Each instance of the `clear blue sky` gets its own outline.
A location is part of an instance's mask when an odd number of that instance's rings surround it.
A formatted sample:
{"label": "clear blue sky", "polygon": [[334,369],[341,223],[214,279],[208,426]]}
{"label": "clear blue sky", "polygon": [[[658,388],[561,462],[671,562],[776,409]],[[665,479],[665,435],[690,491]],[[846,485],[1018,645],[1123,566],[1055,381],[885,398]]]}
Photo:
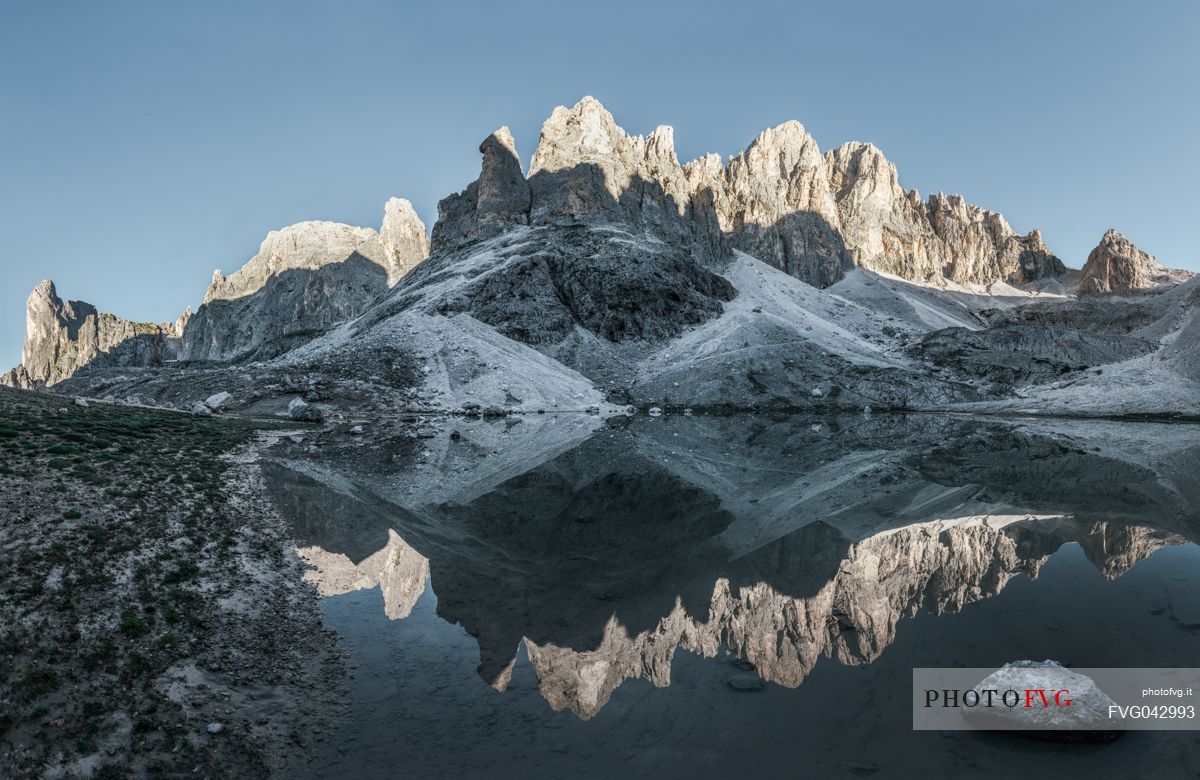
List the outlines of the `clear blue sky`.
{"label": "clear blue sky", "polygon": [[805,123],[824,149],[851,139],[874,141],[897,164],[905,187],[963,193],[972,201],[1003,212],[1019,231],[1040,226],[1050,247],[1078,267],[1106,228],[1115,227],[1167,264],[1200,269],[1197,235],[1200,171],[1200,2],[813,3],[740,0],[733,2],[373,2],[52,2],[0,0],[0,361],[5,369],[19,360],[24,300],[38,279],[53,277],[61,294],[137,320],[166,320],[199,303],[214,267],[232,271],[252,255],[266,231],[309,218],[377,226],[387,196],[407,196],[431,227],[439,198],[466,185],[478,173],[477,143],[497,126],[509,124],[526,163],[552,107],[594,94],[630,133],[673,124],[680,158],[738,152],[762,129],[793,117]]}

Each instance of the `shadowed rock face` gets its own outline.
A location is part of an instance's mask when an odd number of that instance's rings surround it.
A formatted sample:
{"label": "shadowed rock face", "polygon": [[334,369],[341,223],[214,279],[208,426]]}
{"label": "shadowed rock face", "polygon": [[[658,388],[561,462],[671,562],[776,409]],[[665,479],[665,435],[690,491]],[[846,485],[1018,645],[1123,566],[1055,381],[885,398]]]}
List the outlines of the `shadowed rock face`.
{"label": "shadowed rock face", "polygon": [[355,251],[338,262],[328,263],[314,269],[290,269],[271,274],[256,291],[233,299],[214,299],[203,305],[192,319],[184,335],[184,357],[190,360],[224,361],[242,357],[268,357],[312,338],[326,328],[360,314],[379,295],[387,290],[387,272],[377,263]]}
{"label": "shadowed rock face", "polygon": [[1079,290],[1081,294],[1125,293],[1142,291],[1184,282],[1193,276],[1190,272],[1168,269],[1115,230],[1108,230],[1089,255],[1079,280]]}
{"label": "shadowed rock face", "polygon": [[0,384],[29,389],[40,388],[70,379],[82,369],[155,368],[175,359],[223,361],[253,356],[269,357],[306,341],[324,329],[361,313],[371,302],[428,255],[429,241],[424,227],[407,200],[392,198],[387,202],[381,231],[328,222],[305,222],[269,233],[254,258],[228,277],[216,271],[201,308],[194,316],[187,310],[174,324],[135,323],[97,310],[90,303],[60,300],[51,281],[41,282],[29,298],[22,364],[0,378]]}
{"label": "shadowed rock face", "polygon": [[329,222],[305,222],[269,233],[256,255],[228,278],[217,271],[201,306],[184,333],[184,358],[191,360],[229,360],[245,356],[268,357],[309,339],[326,328],[362,313],[376,298],[429,253],[425,229],[408,202],[393,198],[387,203],[381,231]]}
{"label": "shadowed rock face", "polygon": [[547,228],[522,250],[522,259],[469,285],[460,296],[442,305],[441,312],[466,311],[510,338],[540,346],[560,342],[579,326],[608,341],[661,341],[677,335],[684,329],[721,313],[721,302],[733,299],[735,291],[728,281],[697,264],[691,256],[665,244],[614,240],[615,236],[579,228]]}
{"label": "shadowed rock face", "polygon": [[[399,465],[382,443],[371,454],[324,452],[316,479],[288,472],[307,469],[305,451],[282,446],[274,472],[281,509],[298,524],[300,544],[331,586],[351,580],[342,557],[358,563],[358,588],[400,581],[405,598],[385,593],[385,602],[406,604],[427,570],[443,619],[462,625],[479,643],[481,678],[503,691],[519,647],[523,644],[550,706],[592,718],[625,679],[644,678],[659,686],[669,685],[672,657],[679,647],[708,658],[725,649],[747,662],[761,678],[790,688],[801,684],[821,657],[852,665],[870,664],[894,641],[899,621],[922,611],[942,615],[997,594],[1017,575],[1036,577],[1045,561],[1067,542],[1077,542],[1104,577],[1117,577],[1163,546],[1180,543],[1196,534],[1194,471],[1200,451],[1189,437],[1131,425],[1074,423],[1038,430],[939,418],[825,418],[675,418],[606,427],[569,450],[520,446],[547,454],[518,475],[494,464],[507,462],[498,423],[455,424],[458,437],[430,441],[426,456],[401,445],[414,467]],[[394,569],[376,568],[389,555]],[[360,527],[373,542],[357,542]]]}
{"label": "shadowed rock face", "polygon": [[85,365],[95,364],[107,367],[152,367],[179,356],[179,339],[191,313],[186,311],[175,323],[137,323],[99,311],[91,304],[80,301],[65,301],[58,296],[53,281],[46,280],[38,284],[28,299],[26,311],[26,331],[21,364],[0,378],[0,384],[26,389],[42,388],[65,380]]}
{"label": "shadowed rock face", "polygon": [[1098,334],[1063,326],[1035,328],[1012,325],[1003,325],[980,331],[973,331],[960,328],[947,329],[931,333],[912,349],[913,354],[928,358],[937,365],[951,367],[958,371],[1011,387],[1025,383],[1050,381],[1068,373],[1132,358],[1152,352],[1157,345],[1145,339],[1121,334]]}
{"label": "shadowed rock face", "polygon": [[479,148],[483,161],[480,177],[463,192],[449,196],[439,203],[439,219],[433,230],[432,245],[435,251],[452,248],[465,242],[488,238],[503,232],[505,226],[528,224],[531,201],[530,189],[521,168],[512,136],[507,127],[502,127],[483,141]]}
{"label": "shadowed rock face", "polygon": [[1046,247],[1037,230],[1024,237],[1015,233],[1000,215],[966,203],[961,197],[937,195],[923,203],[914,191],[903,192],[894,167],[872,144],[850,143],[824,154],[799,122],[791,121],[762,132],[743,152],[724,165],[718,155],[707,155],[682,166],[675,154],[672,129],[663,125],[646,137],[628,135],[598,101],[587,96],[572,108],[558,107],[544,124],[525,187],[509,133],[503,128],[483,143],[484,169],[479,181],[439,204],[440,219],[434,231],[434,251],[495,234],[501,224],[556,225],[610,221],[636,232],[645,231],[707,259],[719,258],[735,247],[817,287],[830,286],[855,264],[922,282],[945,280],[986,285],[999,281],[1022,283],[1062,274],[1066,268]]}

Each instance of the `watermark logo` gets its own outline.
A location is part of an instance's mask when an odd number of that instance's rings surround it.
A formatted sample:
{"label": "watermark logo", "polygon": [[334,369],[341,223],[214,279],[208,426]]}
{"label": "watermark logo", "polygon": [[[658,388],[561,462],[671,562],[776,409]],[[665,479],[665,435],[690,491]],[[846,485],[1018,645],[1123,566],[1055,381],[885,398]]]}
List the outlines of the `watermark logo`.
{"label": "watermark logo", "polygon": [[913,727],[917,730],[993,730],[1091,732],[1095,738],[1125,730],[1148,729],[1185,730],[1200,729],[1195,691],[1200,689],[1200,668],[1069,668],[1053,661],[1017,661],[998,668],[914,668],[913,703]]}

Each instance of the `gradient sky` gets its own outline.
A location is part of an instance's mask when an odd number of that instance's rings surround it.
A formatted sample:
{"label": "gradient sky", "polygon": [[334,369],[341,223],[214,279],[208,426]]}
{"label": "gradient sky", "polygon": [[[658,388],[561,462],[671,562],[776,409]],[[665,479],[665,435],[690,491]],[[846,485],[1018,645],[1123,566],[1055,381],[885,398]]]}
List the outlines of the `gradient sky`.
{"label": "gradient sky", "polygon": [[594,94],[630,133],[672,124],[682,161],[706,152],[737,153],[764,127],[799,118],[825,149],[852,139],[873,141],[898,166],[904,187],[962,193],[971,201],[1003,212],[1020,232],[1036,227],[1067,264],[1079,267],[1106,228],[1115,227],[1168,265],[1200,269],[1197,229],[1200,103],[1200,2],[817,3],[740,0],[733,2],[374,2],[52,2],[0,0],[0,371],[19,361],[25,297],[39,279],[54,278],[63,297],[83,299],[128,319],[164,321],[199,303],[215,267],[230,273],[253,255],[266,231],[311,218],[377,227],[389,195],[408,197],[431,228],[438,199],[476,178],[479,142],[500,124],[511,126],[526,165],[542,122],[554,107]]}

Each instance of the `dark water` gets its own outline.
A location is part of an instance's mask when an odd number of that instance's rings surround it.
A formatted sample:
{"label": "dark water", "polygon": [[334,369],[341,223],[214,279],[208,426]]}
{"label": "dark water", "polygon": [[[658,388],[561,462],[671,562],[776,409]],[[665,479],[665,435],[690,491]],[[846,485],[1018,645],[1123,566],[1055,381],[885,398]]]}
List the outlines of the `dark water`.
{"label": "dark water", "polygon": [[893,777],[991,776],[1194,777],[1200,773],[1200,732],[1136,732],[1105,745],[1047,744],[1010,735],[911,731],[913,666],[997,666],[1012,660],[1052,658],[1074,666],[1195,666],[1200,658],[1200,446],[1197,429],[1182,426],[1053,422],[1002,423],[923,417],[814,419],[674,417],[604,424],[589,418],[539,418],[520,423],[449,421],[420,435],[376,429],[359,443],[328,438],[278,446],[269,481],[324,594],[325,615],[351,657],[350,714],[314,764],[297,769],[306,777],[726,777],[730,776]]}

